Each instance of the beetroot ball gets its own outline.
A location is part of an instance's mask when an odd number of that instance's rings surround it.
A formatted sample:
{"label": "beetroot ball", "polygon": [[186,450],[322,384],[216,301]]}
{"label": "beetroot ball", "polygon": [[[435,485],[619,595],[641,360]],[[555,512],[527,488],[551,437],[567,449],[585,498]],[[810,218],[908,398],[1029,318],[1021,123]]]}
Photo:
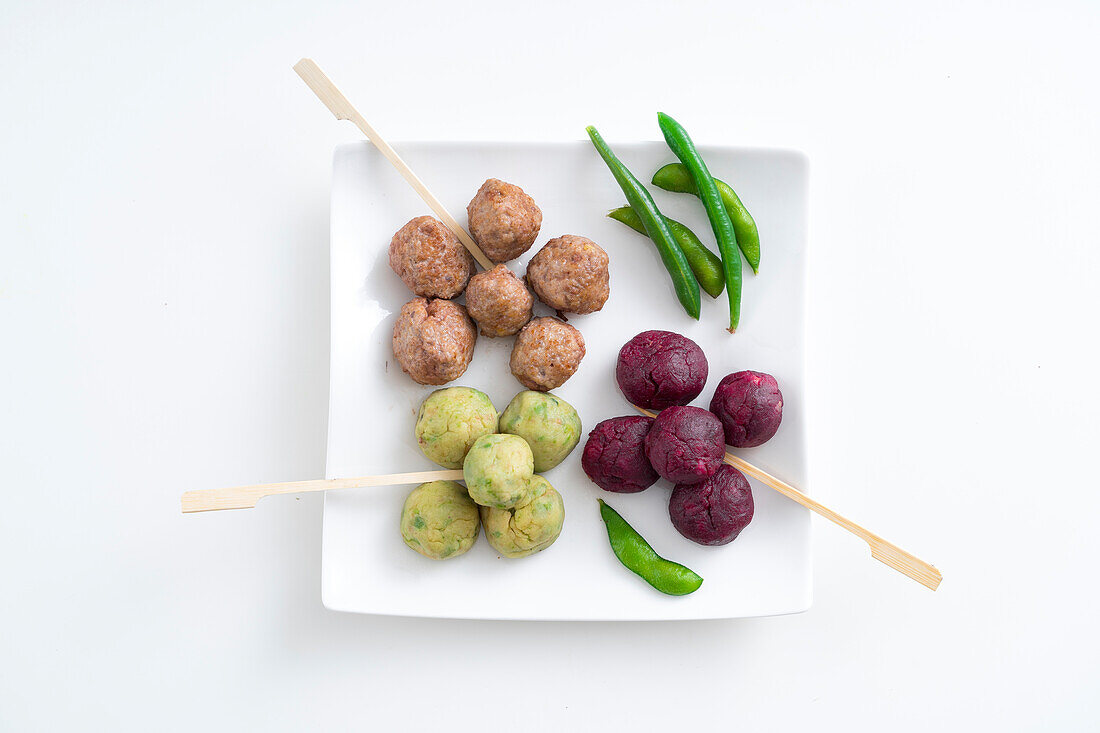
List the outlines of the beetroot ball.
{"label": "beetroot ball", "polygon": [[722,463],[725,452],[722,423],[711,413],[700,408],[689,406],[673,406],[664,410],[658,415],[645,439],[645,450],[650,463],[660,476],[675,483],[690,484],[696,483],[714,474]]}
{"label": "beetroot ball", "polygon": [[645,453],[645,439],[655,419],[642,416],[624,416],[601,421],[590,433],[582,454],[582,468],[591,480],[606,491],[621,493],[636,493],[644,490],[653,484],[658,478]]}
{"label": "beetroot ball", "polygon": [[741,371],[727,376],[720,381],[709,408],[722,422],[725,434],[725,442],[735,448],[756,447],[768,441],[776,432],[782,420],[783,398],[776,380],[769,374],[751,371]]}
{"label": "beetroot ball", "polygon": [[733,541],[752,520],[754,512],[754,503],[750,486],[744,475],[730,465],[722,465],[715,474],[699,483],[688,485],[678,484],[670,496],[669,513],[673,524],[680,533],[689,540],[704,545],[723,545]]}
{"label": "beetroot ball", "polygon": [[687,404],[702,392],[708,376],[708,363],[702,350],[695,342],[679,334],[667,331],[649,330],[638,334],[624,345],[619,353],[616,368],[616,378],[620,388],[628,400],[641,407],[658,410],[671,406]]}

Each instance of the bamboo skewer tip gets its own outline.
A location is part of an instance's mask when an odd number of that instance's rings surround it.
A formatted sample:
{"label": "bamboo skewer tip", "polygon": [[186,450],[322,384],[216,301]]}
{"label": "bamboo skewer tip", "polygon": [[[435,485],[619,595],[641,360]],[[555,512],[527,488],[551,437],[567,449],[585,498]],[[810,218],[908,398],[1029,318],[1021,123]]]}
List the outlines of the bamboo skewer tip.
{"label": "bamboo skewer tip", "polygon": [[367,138],[394,167],[441,221],[459,240],[484,270],[491,270],[494,265],[468,233],[457,221],[396,152],[367,121],[324,73],[317,64],[308,58],[303,58],[293,66],[294,70],[338,120],[352,121]]}
{"label": "bamboo skewer tip", "polygon": [[[937,590],[943,575],[933,566],[880,537],[783,481],[728,451],[725,451],[724,462],[747,474],[806,508],[838,525],[868,543],[873,558],[906,575],[932,590]],[[649,417],[656,417],[656,412],[634,405],[637,411]]]}

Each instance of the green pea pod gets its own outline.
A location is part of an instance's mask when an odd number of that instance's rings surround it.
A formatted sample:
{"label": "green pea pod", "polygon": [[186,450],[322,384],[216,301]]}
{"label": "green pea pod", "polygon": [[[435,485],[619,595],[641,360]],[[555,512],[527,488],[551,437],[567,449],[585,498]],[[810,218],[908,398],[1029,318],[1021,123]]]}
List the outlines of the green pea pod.
{"label": "green pea pod", "polygon": [[699,320],[701,301],[699,283],[692,272],[688,260],[673,236],[664,218],[661,214],[648,191],[614,154],[595,128],[589,125],[586,130],[595,147],[618,183],[631,207],[638,215],[644,226],[646,233],[656,245],[662,260],[671,277],[676,294],[686,312],[693,318]]}
{"label": "green pea pod", "polygon": [[614,553],[623,565],[635,573],[660,592],[677,596],[690,594],[701,586],[703,578],[685,566],[665,559],[658,555],[643,537],[612,508],[600,499],[600,512],[607,529],[610,544]]}
{"label": "green pea pod", "polygon": [[729,332],[734,333],[739,323],[741,292],[741,254],[737,245],[736,234],[715,182],[685,129],[672,118],[663,113],[658,113],[659,126],[669,147],[685,166],[696,187],[711,224],[723,262],[730,315]]}
{"label": "green pea pod", "polygon": [[[724,289],[725,282],[720,258],[711,252],[688,227],[673,219],[665,217],[669,228],[686,257],[692,270],[704,291],[713,298],[718,297]],[[646,234],[643,224],[631,207],[625,206],[608,212],[607,216],[624,224],[644,235]]]}
{"label": "green pea pod", "polygon": [[[754,273],[759,273],[760,247],[759,235],[756,223],[735,192],[726,182],[716,178],[714,180],[734,228],[739,248],[752,268]],[[664,166],[654,173],[652,183],[663,190],[680,193],[699,194],[686,168],[680,163],[671,163]]]}

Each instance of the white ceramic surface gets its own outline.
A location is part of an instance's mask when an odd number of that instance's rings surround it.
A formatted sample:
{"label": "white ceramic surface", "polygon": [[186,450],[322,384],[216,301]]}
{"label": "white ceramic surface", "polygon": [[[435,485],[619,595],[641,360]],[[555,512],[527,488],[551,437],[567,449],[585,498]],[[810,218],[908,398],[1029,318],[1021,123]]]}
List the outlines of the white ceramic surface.
{"label": "white ceramic surface", "polygon": [[[600,491],[580,470],[580,446],[564,463],[545,475],[566,499],[566,523],[561,537],[552,548],[522,561],[500,558],[482,537],[467,555],[445,562],[430,561],[405,547],[396,528],[407,486],[329,492],[324,503],[322,600],[329,609],[376,614],[495,619],[613,620],[734,618],[801,612],[812,603],[808,512],[754,480],[755,519],[736,541],[724,547],[701,547],[679,536],[667,517],[668,484],[662,481],[639,495],[615,495]],[[694,403],[705,407],[719,379],[742,368],[766,371],[777,377],[785,397],[784,423],[767,445],[740,453],[745,458],[808,491],[804,431],[804,256],[806,244],[807,161],[792,151],[702,147],[713,174],[732,183],[756,218],[762,237],[761,275],[753,276],[746,264],[742,324],[735,336],[725,333],[726,296],[713,301],[704,294],[703,317],[696,323],[682,312],[654,248],[646,239],[603,215],[625,199],[588,141],[557,144],[489,143],[411,143],[395,147],[463,225],[466,204],[486,177],[496,177],[521,185],[541,207],[545,218],[535,247],[510,266],[521,275],[527,259],[552,237],[567,233],[589,236],[607,250],[611,259],[611,297],[602,312],[569,318],[585,337],[588,352],[575,376],[555,392],[578,408],[586,433],[600,420],[633,412],[614,384],[613,367],[619,347],[638,331],[655,328],[681,332],[701,344],[711,365],[708,386]],[[411,295],[387,265],[387,246],[392,233],[412,217],[431,212],[377,152],[365,142],[338,146],[334,158],[331,245],[331,371],[327,477],[432,469],[412,437],[416,408],[432,388],[414,384],[393,360],[390,343],[394,315]],[[595,498],[606,499],[665,556],[690,566],[706,579],[700,590],[682,599],[661,595],[620,565],[610,550]],[[455,384],[483,389],[501,411],[521,386],[510,374],[507,361],[513,339],[479,338],[471,367]],[[713,241],[704,215],[694,197],[650,189],[665,214],[686,223],[707,242]],[[612,144],[619,157],[643,180],[672,157],[663,143]]]}

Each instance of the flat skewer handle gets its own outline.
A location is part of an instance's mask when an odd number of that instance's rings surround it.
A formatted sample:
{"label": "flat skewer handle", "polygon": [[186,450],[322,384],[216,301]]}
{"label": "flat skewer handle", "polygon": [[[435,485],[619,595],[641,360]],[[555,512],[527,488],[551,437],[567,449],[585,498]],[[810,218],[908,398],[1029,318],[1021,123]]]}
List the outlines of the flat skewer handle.
{"label": "flat skewer handle", "polygon": [[262,484],[185,492],[181,498],[181,508],[183,513],[249,508],[253,508],[260,499],[268,495],[322,491],[336,489],[417,484],[440,480],[460,481],[463,476],[462,470],[434,470],[418,472],[387,474],[349,478]]}

